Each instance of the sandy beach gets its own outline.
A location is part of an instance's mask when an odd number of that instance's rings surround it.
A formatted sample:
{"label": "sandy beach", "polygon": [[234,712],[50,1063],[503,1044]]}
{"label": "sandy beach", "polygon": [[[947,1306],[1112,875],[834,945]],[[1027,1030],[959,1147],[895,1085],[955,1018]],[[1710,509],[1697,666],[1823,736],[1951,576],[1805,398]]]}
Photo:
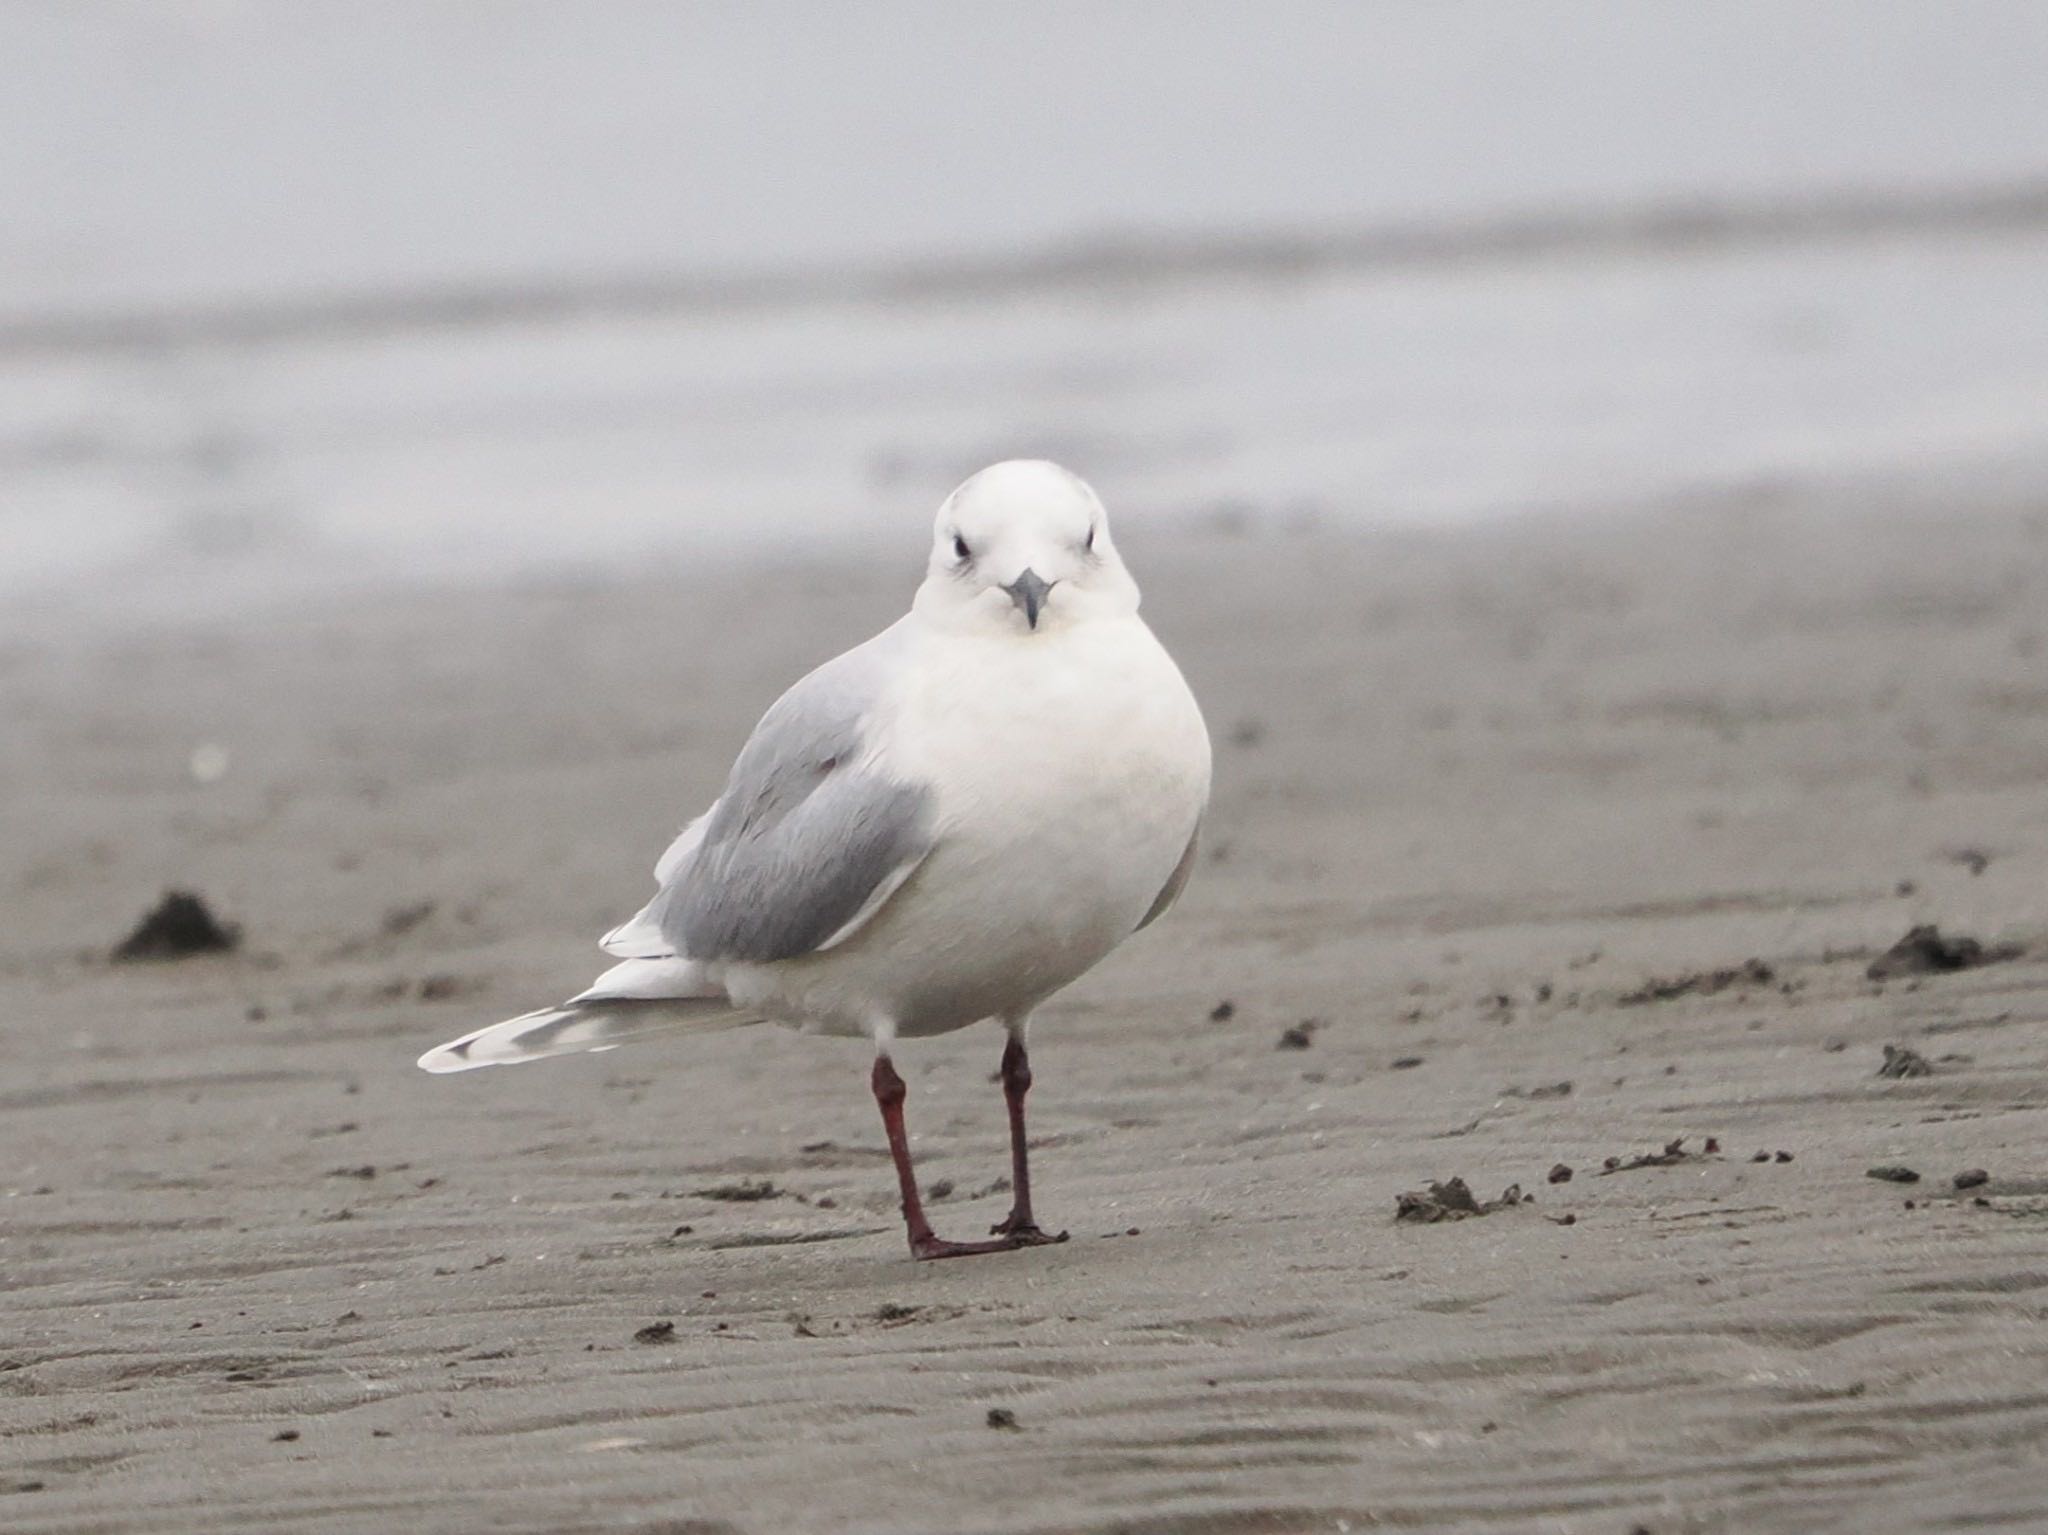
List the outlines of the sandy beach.
{"label": "sandy beach", "polygon": [[[940,1532],[1118,1535],[1416,1529],[1602,1532],[2019,1529],[2048,1522],[2048,515],[2039,503],[1876,507],[1761,495],[1598,518],[1536,517],[1471,531],[1126,537],[1152,620],[1205,702],[1219,753],[1207,857],[1182,906],[1044,1014],[1035,1046],[1038,1203],[1069,1245],[925,1266],[907,1259],[861,1046],[759,1030],[445,1080],[413,1068],[422,1048],[586,983],[599,933],[640,904],[655,853],[712,794],[756,714],[782,685],[899,613],[917,576],[920,515],[882,558],[374,597],[142,630],[12,639],[0,653],[0,979],[0,1527],[19,1535],[141,1531]],[[1004,1133],[993,1027],[905,1048],[911,1125],[941,1231],[969,1234],[1003,1212]],[[196,891],[244,935],[229,955],[114,965],[107,952],[168,887]],[[1875,982],[1870,963],[1917,924],[1980,941],[1994,963]],[[1400,1196],[1458,1175],[1486,1202],[1514,1184],[1530,1199],[1463,1221],[1396,1221]],[[1908,1077],[1880,1076],[1887,1044],[1917,1052]]]}

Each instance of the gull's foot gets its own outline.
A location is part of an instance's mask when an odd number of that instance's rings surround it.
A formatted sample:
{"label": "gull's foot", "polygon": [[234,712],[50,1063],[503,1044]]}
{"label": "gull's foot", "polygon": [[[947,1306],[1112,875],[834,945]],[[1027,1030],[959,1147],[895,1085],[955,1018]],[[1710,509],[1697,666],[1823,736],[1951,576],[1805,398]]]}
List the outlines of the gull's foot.
{"label": "gull's foot", "polygon": [[1009,1217],[991,1227],[991,1233],[1006,1239],[1007,1245],[1015,1247],[1058,1244],[1069,1240],[1069,1232],[1063,1231],[1053,1234],[1046,1233],[1030,1217],[1021,1217],[1014,1211]]}
{"label": "gull's foot", "polygon": [[910,1240],[914,1260],[922,1261],[1011,1251],[1024,1244],[1007,1238],[985,1241],[957,1242],[931,1235]]}
{"label": "gull's foot", "polygon": [[1068,1240],[1068,1233],[1047,1234],[1031,1222],[1013,1223],[1006,1221],[991,1229],[997,1233],[993,1240],[964,1242],[950,1241],[931,1234],[910,1239],[913,1256],[918,1261],[1006,1252],[1025,1247],[1063,1243]]}

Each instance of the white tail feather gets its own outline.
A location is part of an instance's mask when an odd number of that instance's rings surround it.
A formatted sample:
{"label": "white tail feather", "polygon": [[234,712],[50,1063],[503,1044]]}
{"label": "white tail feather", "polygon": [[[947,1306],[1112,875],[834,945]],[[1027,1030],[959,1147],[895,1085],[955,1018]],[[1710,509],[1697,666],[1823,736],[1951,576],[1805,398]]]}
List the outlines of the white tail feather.
{"label": "white tail feather", "polygon": [[735,1009],[723,996],[693,998],[583,998],[486,1027],[426,1052],[417,1065],[437,1075],[487,1066],[515,1064],[564,1054],[610,1050],[621,1044],[663,1034],[712,1032],[761,1022],[760,1016]]}

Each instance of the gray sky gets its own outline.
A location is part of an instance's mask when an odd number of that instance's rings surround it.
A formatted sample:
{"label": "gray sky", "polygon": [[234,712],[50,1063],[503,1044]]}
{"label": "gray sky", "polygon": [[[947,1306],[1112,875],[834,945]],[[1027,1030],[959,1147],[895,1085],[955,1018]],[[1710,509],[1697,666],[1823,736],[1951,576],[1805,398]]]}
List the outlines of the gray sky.
{"label": "gray sky", "polygon": [[1708,5],[1592,0],[1547,4],[978,4],[819,0],[684,5],[658,0],[475,0],[0,0],[0,312],[154,298],[221,298],[437,280],[744,269],[987,252],[1122,232],[1290,229],[1657,197],[2004,181],[2048,172],[2048,8],[2032,3],[1763,0]]}

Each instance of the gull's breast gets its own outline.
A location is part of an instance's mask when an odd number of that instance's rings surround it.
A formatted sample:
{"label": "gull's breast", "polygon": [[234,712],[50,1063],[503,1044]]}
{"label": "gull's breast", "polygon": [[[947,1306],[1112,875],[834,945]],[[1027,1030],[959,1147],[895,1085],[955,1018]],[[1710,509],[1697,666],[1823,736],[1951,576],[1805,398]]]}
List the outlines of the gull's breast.
{"label": "gull's breast", "polygon": [[1085,972],[1133,932],[1174,870],[1198,821],[1209,789],[1209,747],[1201,716],[1176,666],[1136,619],[1019,641],[937,645],[897,703],[889,734],[889,766],[936,792],[939,842],[931,857],[874,923],[847,946],[846,961],[891,969],[899,1028],[906,1033],[936,1031],[1029,1007]]}

